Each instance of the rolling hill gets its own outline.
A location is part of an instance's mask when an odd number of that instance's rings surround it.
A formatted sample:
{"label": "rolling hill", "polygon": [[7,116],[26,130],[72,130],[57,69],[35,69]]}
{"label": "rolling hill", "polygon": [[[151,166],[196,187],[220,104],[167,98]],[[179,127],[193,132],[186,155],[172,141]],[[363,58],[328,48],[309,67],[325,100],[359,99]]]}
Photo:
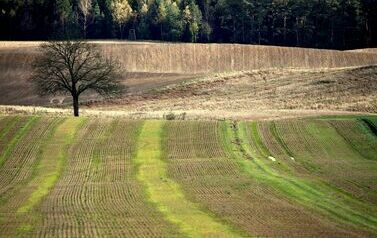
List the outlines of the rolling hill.
{"label": "rolling hill", "polygon": [[69,96],[40,97],[36,95],[29,81],[31,63],[38,53],[39,42],[0,42],[0,237],[235,237],[377,237],[377,64],[377,58],[373,49],[344,51],[224,44],[175,44],[144,42],[95,41],[105,54],[119,59],[125,70],[123,83],[130,89],[122,98],[106,101],[89,92],[81,98],[83,118],[68,117],[71,113]]}
{"label": "rolling hill", "polygon": [[[203,44],[185,44],[140,42],[97,41],[92,43],[98,45],[107,55],[119,59],[125,70],[124,82],[129,88],[129,92],[122,99],[105,103],[95,95],[89,93],[82,97],[83,108],[94,110],[125,112],[122,114],[141,114],[145,117],[161,116],[170,111],[181,113],[186,112],[192,118],[198,117],[214,118],[231,118],[235,114],[239,118],[253,118],[254,114],[258,118],[265,118],[265,115],[280,116],[354,112],[377,113],[377,91],[376,68],[377,58],[372,49],[353,51],[340,51],[266,46]],[[71,102],[69,97],[63,96],[40,98],[34,92],[28,80],[30,73],[30,64],[35,56],[40,42],[0,42],[0,105],[26,105],[30,106],[67,107]]]}

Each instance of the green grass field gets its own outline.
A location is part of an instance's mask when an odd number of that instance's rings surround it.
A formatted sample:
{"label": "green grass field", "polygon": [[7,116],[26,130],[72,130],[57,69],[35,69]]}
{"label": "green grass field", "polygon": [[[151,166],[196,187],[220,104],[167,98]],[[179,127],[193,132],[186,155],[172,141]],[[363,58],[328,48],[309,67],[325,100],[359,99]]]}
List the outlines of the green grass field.
{"label": "green grass field", "polygon": [[184,121],[136,120],[93,118],[65,118],[10,116],[0,116],[0,237],[377,237],[377,117],[367,116],[328,117],[269,121]]}

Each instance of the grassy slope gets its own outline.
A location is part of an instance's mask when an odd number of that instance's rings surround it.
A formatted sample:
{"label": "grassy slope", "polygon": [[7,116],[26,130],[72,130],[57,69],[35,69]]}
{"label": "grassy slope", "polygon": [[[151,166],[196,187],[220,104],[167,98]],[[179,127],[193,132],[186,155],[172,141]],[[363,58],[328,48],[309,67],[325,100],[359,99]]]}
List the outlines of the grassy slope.
{"label": "grassy slope", "polygon": [[377,164],[373,159],[375,154],[377,139],[364,124],[361,119],[353,118],[347,118],[330,119],[322,120],[288,121],[272,123],[276,134],[275,139],[290,150],[289,154],[297,159],[295,163],[291,163],[300,175],[305,176],[320,178],[331,185],[340,189],[345,193],[353,197],[376,204],[376,194],[377,188],[374,182],[377,179],[375,173]]}
{"label": "grassy slope", "polygon": [[[284,167],[287,166],[283,161],[279,161],[279,166],[282,170],[277,169],[273,162],[267,158],[271,154],[267,147],[262,142],[255,122],[251,123],[242,122],[236,131],[234,136],[239,138],[240,142],[240,150],[243,151],[243,155],[235,155],[246,172],[249,172],[250,176],[254,177],[268,185],[277,189],[283,194],[297,202],[319,212],[324,214],[334,221],[347,224],[354,224],[356,230],[367,228],[370,232],[375,233],[377,228],[377,219],[375,216],[376,207],[370,204],[362,202],[332,187],[325,184],[320,180],[316,179],[307,179],[299,177],[292,173],[287,173]],[[231,131],[228,130],[228,138],[231,138]],[[247,156],[247,160],[241,158]],[[232,142],[228,141],[228,144]]]}
{"label": "grassy slope", "polygon": [[[31,208],[38,203],[43,196],[49,191],[40,191],[41,186],[48,190],[52,185],[45,187],[45,181],[37,179],[40,177],[44,178],[44,174],[45,170],[40,171],[37,167],[42,166],[46,163],[43,157],[43,150],[49,146],[49,142],[53,142],[55,130],[62,120],[58,119],[52,120],[41,118],[35,122],[36,118],[29,118],[28,123],[34,120],[34,126],[29,129],[29,131],[25,132],[26,126],[18,131],[16,135],[22,132],[23,136],[9,153],[9,157],[1,171],[1,175],[4,180],[9,182],[4,188],[2,196],[3,200],[0,209],[10,212],[8,216],[0,222],[2,228],[9,228],[3,232],[4,235],[11,236],[15,234],[21,235],[25,231],[30,230],[34,227],[26,221],[31,221],[35,222],[39,215],[26,212]],[[31,206],[21,214],[17,211],[25,204],[29,204]],[[49,154],[50,162],[53,166],[56,161],[50,159],[53,157],[55,152],[60,152],[56,151]],[[42,126],[38,132],[43,132],[38,135],[34,130]],[[63,139],[67,135],[62,135]],[[21,151],[16,151],[17,147]],[[12,170],[12,168],[17,168],[17,170]],[[37,191],[39,196],[35,196]],[[31,197],[33,200],[28,201]]]}
{"label": "grassy slope", "polygon": [[[308,123],[307,128],[308,133],[320,146],[316,147],[324,152],[321,159],[316,159],[313,162],[322,168],[322,176],[333,183],[336,187],[340,188],[354,196],[375,204],[377,204],[377,187],[374,183],[377,179],[376,170],[377,172],[377,161],[373,160],[375,156],[377,143],[377,139],[364,124],[354,120],[344,128],[339,128],[338,125],[342,125],[343,121],[339,120],[331,123],[319,121],[319,122]],[[354,124],[360,130],[354,133],[346,131]]]}
{"label": "grassy slope", "polygon": [[[68,237],[84,237],[88,236],[109,237],[176,237],[175,227],[161,219],[160,214],[155,208],[146,202],[142,186],[136,179],[136,167],[132,159],[136,152],[136,142],[142,123],[141,121],[127,121],[120,119],[103,119],[91,120],[80,130],[76,141],[70,149],[67,167],[56,185],[43,202],[39,210],[43,217],[43,225],[38,228],[37,236],[54,237],[64,234]],[[66,199],[72,197],[76,199]]]}
{"label": "grassy slope", "polygon": [[[33,123],[38,119],[34,117],[30,117],[24,126],[19,130],[18,129],[16,133],[6,145],[4,149],[0,155],[0,167],[2,166],[13,150],[17,144],[17,143],[28,131],[33,124]],[[16,119],[13,123],[9,123],[6,128],[2,131],[1,135],[2,139],[6,136],[15,124],[17,122]]]}
{"label": "grassy slope", "polygon": [[57,181],[64,166],[66,158],[66,151],[73,139],[77,127],[81,122],[81,120],[73,119],[69,119],[65,120],[60,120],[52,129],[40,149],[38,162],[33,170],[33,178],[24,185],[19,193],[26,197],[23,200],[16,208],[15,206],[17,216],[13,217],[9,217],[13,223],[18,224],[17,231],[7,231],[17,235],[24,236],[30,231],[34,229],[39,221],[40,216],[36,211],[32,211],[48,193]]}
{"label": "grassy slope", "polygon": [[[242,170],[238,164],[243,161],[232,155],[228,157],[226,150],[232,154],[240,149],[232,146],[237,141],[229,142],[229,136],[226,132],[230,127],[225,123],[220,124],[223,131],[218,130],[219,123],[215,122],[167,122],[164,129],[163,143],[164,151],[163,156],[167,162],[169,177],[181,185],[187,198],[201,205],[203,210],[215,215],[236,228],[243,230],[246,234],[264,237],[275,237],[279,236],[290,237],[302,236],[307,237],[319,236],[342,237],[351,235],[345,227],[338,227],[333,223],[323,219],[323,217],[307,209],[299,204],[290,201],[278,193],[274,187],[266,186],[263,180],[253,177],[248,173]],[[221,141],[224,141],[225,151],[222,147]]]}
{"label": "grassy slope", "polygon": [[[2,179],[10,184],[1,188],[2,196],[7,198],[0,206],[3,218],[0,222],[0,233],[10,236],[29,234],[34,228],[39,231],[34,235],[53,237],[64,233],[70,236],[94,235],[149,236],[183,236],[200,237],[226,234],[230,237],[237,236],[244,231],[250,235],[269,236],[305,234],[309,236],[374,236],[377,232],[377,221],[373,177],[375,162],[373,153],[376,137],[372,128],[377,120],[370,116],[368,126],[363,120],[343,119],[303,120],[275,122],[243,122],[239,123],[221,122],[174,122],[148,121],[141,123],[116,120],[90,121],[87,125],[79,128],[80,120],[62,119],[26,118],[26,124],[34,122],[27,127],[19,128],[6,144],[9,151],[0,173]],[[12,124],[1,119],[0,125],[3,136]],[[365,190],[348,190],[350,184],[361,184]],[[370,192],[365,196],[356,196],[361,191]],[[167,221],[156,221],[157,216],[163,216]],[[70,146],[73,140],[77,128],[77,141]],[[38,134],[41,141],[31,139]],[[21,171],[12,170],[13,165]],[[8,174],[16,179],[7,178]],[[170,231],[165,227],[171,225]]]}
{"label": "grassy slope", "polygon": [[25,189],[29,188],[32,192],[27,199],[17,210],[18,217],[28,216],[28,222],[22,223],[18,228],[18,234],[25,235],[29,232],[37,227],[38,222],[41,222],[39,213],[35,209],[35,208],[54,186],[59,178],[64,168],[67,161],[67,151],[69,147],[73,142],[77,131],[84,121],[83,119],[74,119],[70,118],[60,122],[60,123],[48,139],[48,142],[43,147],[40,153],[40,159],[36,169],[34,178],[27,184]]}
{"label": "grassy slope", "polygon": [[369,160],[373,160],[377,161],[377,135],[375,132],[375,127],[373,123],[373,119],[364,119],[354,120],[350,119],[350,120],[335,121],[331,121],[331,123],[339,134],[342,136],[351,147],[354,150],[358,153],[364,158]]}
{"label": "grassy slope", "polygon": [[229,227],[220,223],[204,212],[199,209],[195,204],[185,198],[179,185],[167,177],[166,170],[166,163],[161,158],[161,135],[163,122],[159,121],[146,121],[139,136],[138,152],[135,160],[139,167],[138,178],[145,186],[150,202],[154,203],[167,220],[178,225],[183,233],[189,237],[239,237],[236,233],[231,231]]}

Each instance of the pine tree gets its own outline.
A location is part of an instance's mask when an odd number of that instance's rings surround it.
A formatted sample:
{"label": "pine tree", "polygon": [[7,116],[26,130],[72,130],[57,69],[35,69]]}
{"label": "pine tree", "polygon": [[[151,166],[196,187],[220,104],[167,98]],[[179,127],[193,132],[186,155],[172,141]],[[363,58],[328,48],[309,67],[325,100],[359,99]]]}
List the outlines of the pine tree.
{"label": "pine tree", "polygon": [[168,31],[170,38],[170,40],[175,41],[180,41],[184,30],[184,22],[182,17],[182,13],[179,7],[179,2],[178,2],[167,0],[166,13],[166,22],[168,27]]}
{"label": "pine tree", "polygon": [[62,27],[63,28],[63,32],[66,33],[66,25],[70,16],[72,16],[72,9],[71,4],[69,0],[56,0],[56,12],[58,19],[59,23]]}

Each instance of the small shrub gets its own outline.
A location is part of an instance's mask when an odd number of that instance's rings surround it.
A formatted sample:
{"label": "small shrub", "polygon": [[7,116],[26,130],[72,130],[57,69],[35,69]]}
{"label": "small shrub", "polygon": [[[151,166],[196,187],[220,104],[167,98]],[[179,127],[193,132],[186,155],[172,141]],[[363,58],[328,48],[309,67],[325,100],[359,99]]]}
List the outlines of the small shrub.
{"label": "small shrub", "polygon": [[163,118],[166,120],[185,120],[186,118],[186,112],[179,114],[175,114],[172,112],[171,112],[167,114],[164,114]]}
{"label": "small shrub", "polygon": [[164,114],[164,119],[167,120],[175,120],[176,119],[176,115],[172,112],[171,112],[167,114]]}

